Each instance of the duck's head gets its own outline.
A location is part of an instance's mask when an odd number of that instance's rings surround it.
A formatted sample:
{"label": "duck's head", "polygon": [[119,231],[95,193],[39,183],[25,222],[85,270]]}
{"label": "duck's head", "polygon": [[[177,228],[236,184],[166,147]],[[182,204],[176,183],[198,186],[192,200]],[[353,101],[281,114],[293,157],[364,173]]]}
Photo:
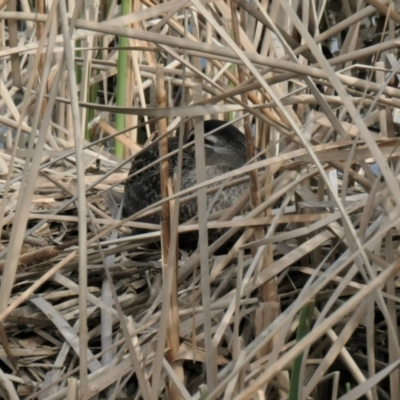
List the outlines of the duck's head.
{"label": "duck's head", "polygon": [[[204,124],[205,159],[206,165],[223,165],[234,169],[240,167],[246,163],[247,159],[246,154],[245,139],[243,133],[232,125],[226,126],[226,121],[216,120],[206,120]],[[194,131],[192,131],[187,138],[187,142],[191,142],[194,141],[195,135]],[[191,149],[193,156],[195,149],[193,145]]]}

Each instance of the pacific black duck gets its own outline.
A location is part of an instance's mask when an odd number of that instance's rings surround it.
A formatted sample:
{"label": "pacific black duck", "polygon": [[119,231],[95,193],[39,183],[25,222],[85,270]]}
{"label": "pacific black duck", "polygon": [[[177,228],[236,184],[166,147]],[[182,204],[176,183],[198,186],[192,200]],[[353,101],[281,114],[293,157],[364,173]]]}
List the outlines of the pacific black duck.
{"label": "pacific black duck", "polygon": [[[232,125],[221,128],[227,122],[218,120],[204,121],[204,133],[206,134],[220,128],[221,129],[205,137],[205,166],[206,178],[210,179],[238,168],[245,164],[247,160],[244,134]],[[128,179],[125,185],[123,212],[125,218],[161,200],[160,187],[160,164],[157,163],[144,171]],[[248,181],[237,185],[226,188],[219,194],[218,198],[214,201],[215,192],[207,197],[208,206],[215,201],[211,211],[215,212],[232,206],[238,198],[248,188]],[[196,184],[196,165],[194,155],[194,145],[183,152],[182,176],[181,189],[186,189]],[[129,174],[130,176],[159,159],[159,149],[158,142],[150,145],[133,160]],[[197,216],[197,198],[180,205],[179,223],[183,223]],[[186,250],[193,250],[197,247],[198,233],[195,232],[183,235],[179,238],[179,247]],[[160,224],[160,216],[158,212],[137,220],[143,222],[155,224]],[[178,156],[174,155],[169,158],[170,175],[174,176],[178,161]],[[168,139],[169,153],[179,148],[179,140],[176,136]],[[214,241],[221,234],[216,230],[209,230],[209,242]],[[191,132],[185,142],[189,144],[194,138],[194,132]]]}

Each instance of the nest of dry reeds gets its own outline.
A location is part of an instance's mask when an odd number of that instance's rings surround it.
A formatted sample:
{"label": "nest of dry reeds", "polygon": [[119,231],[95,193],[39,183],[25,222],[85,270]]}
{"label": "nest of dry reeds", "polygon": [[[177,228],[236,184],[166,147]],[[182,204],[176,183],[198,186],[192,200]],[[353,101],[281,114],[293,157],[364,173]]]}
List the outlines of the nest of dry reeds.
{"label": "nest of dry reeds", "polygon": [[[400,198],[398,137],[400,102],[398,48],[399,4],[388,0],[346,1],[231,0],[211,2],[195,0],[96,2],[0,0],[0,142],[1,233],[0,340],[0,397],[7,399],[269,399],[369,399],[400,399],[398,321],[398,259]],[[241,232],[225,253],[216,255],[217,246],[202,242],[192,254],[176,251],[178,232],[205,228],[204,222],[178,226],[175,210],[180,196],[164,175],[166,199],[154,207],[172,219],[144,234],[135,234],[140,214],[121,220],[121,200],[131,158],[154,139],[166,137],[210,117],[233,121],[265,156],[219,179],[223,185],[248,174],[252,184],[246,199],[223,215],[211,216],[207,227],[221,229],[221,246],[231,233]],[[194,192],[203,196],[207,183],[199,183]],[[199,214],[206,215],[204,207],[199,205]]]}

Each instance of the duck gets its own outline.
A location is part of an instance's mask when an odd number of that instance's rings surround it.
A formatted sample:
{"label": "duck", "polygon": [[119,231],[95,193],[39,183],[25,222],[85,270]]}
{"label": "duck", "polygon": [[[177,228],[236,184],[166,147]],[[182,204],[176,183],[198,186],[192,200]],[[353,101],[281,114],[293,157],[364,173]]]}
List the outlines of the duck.
{"label": "duck", "polygon": [[[208,180],[239,168],[247,162],[245,139],[244,134],[233,125],[227,125],[227,121],[212,119],[204,121],[205,171],[206,179]],[[125,184],[122,216],[126,218],[161,200],[160,177],[160,163],[155,162],[159,159],[159,143],[152,143],[134,157],[129,173],[129,177]],[[211,208],[212,213],[228,208],[234,204],[244,191],[248,190],[249,182],[242,179],[241,183],[225,188],[218,193],[214,192],[207,195],[207,206]],[[181,178],[181,190],[187,189],[197,184],[194,145],[183,150],[183,156]],[[180,204],[179,217],[179,223],[181,224],[197,217],[197,198]],[[198,240],[198,232],[192,232],[179,235],[179,248],[191,252],[197,248]],[[175,177],[178,166],[178,153],[169,156],[169,171],[171,177]],[[138,219],[138,221],[153,224],[160,224],[160,213],[154,213]],[[179,137],[172,137],[168,139],[168,153],[179,149]],[[214,229],[209,231],[209,242],[214,242],[222,233]],[[193,130],[186,138],[185,143],[193,142],[195,134]],[[135,233],[142,233],[144,230],[136,230]],[[220,182],[209,186],[219,186]]]}

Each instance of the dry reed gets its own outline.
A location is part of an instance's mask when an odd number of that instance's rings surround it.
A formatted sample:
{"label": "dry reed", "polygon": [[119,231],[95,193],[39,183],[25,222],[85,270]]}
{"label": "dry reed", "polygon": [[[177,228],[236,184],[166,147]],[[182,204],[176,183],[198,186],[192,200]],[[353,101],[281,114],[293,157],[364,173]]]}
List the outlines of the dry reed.
{"label": "dry reed", "polygon": [[[398,47],[399,2],[386,0],[348,1],[261,1],[137,0],[130,2],[131,12],[122,16],[118,2],[0,0],[0,189],[1,276],[0,297],[0,399],[162,399],[328,399],[400,399],[400,349],[397,318],[398,252],[400,221],[399,151],[400,101]],[[166,135],[195,126],[197,163],[203,165],[201,121],[210,117],[230,120],[245,133],[249,162],[239,169],[205,182],[204,168],[197,168],[198,185],[184,191],[169,179]],[[120,205],[131,158],[151,141],[160,141],[163,200],[122,221]],[[228,185],[249,178],[251,188],[230,210],[209,216],[205,197],[219,189],[208,184]],[[178,225],[179,203],[198,196],[199,220]],[[200,245],[192,254],[176,251],[178,234],[199,229]],[[138,221],[144,214],[161,211],[162,227]],[[221,229],[221,239],[207,246],[207,227]],[[238,231],[241,237],[222,256],[215,253]],[[126,93],[118,97],[115,89],[116,73]],[[135,228],[146,227],[149,232],[135,235]],[[254,158],[256,148],[266,157]],[[161,242],[159,250],[146,245]]]}

